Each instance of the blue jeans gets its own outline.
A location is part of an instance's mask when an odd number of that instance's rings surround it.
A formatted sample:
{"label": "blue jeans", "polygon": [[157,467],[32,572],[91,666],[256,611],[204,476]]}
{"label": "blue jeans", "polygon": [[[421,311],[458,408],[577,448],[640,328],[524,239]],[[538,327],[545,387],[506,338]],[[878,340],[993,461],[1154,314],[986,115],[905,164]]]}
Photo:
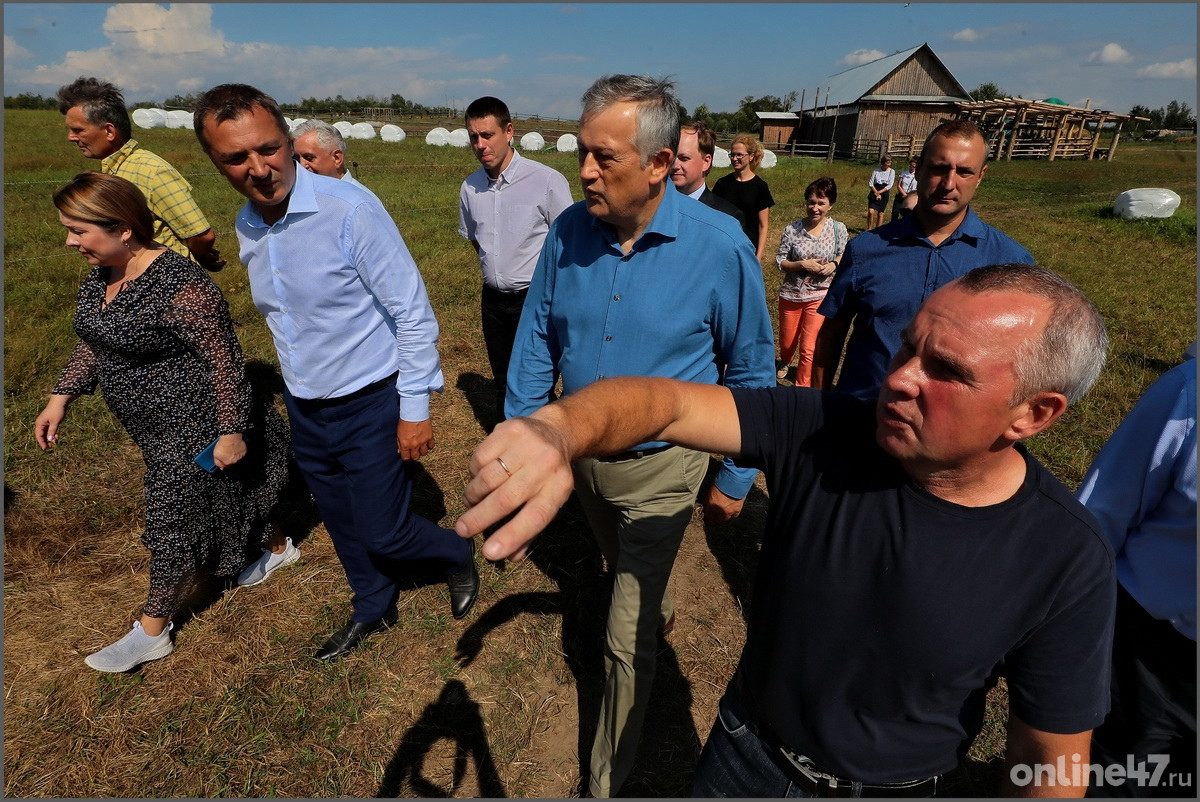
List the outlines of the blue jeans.
{"label": "blue jeans", "polygon": [[410,512],[411,485],[397,451],[396,430],[399,419],[399,396],[390,384],[370,394],[334,406],[295,398],[285,390],[284,400],[288,410],[296,461],[316,502],[353,592],[351,621],[364,623],[385,617],[394,609],[398,590],[394,576],[397,561],[421,561],[445,566],[447,573],[462,569],[471,557],[470,544],[456,534]]}
{"label": "blue jeans", "polygon": [[717,717],[700,757],[691,790],[691,797],[752,798],[810,798],[810,794],[792,782],[776,762],[783,759],[753,731],[749,715],[736,688],[732,681],[720,701]]}

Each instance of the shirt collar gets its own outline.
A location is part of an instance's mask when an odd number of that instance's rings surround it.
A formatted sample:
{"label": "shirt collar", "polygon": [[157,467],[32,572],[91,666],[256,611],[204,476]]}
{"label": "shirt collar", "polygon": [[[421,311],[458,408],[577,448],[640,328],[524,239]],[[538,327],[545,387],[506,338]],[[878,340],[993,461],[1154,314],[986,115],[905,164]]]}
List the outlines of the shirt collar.
{"label": "shirt collar", "polygon": [[511,148],[512,156],[508,166],[501,172],[498,178],[506,183],[511,183],[514,176],[522,169],[519,163],[525,159],[515,148]]}
{"label": "shirt collar", "polygon": [[[657,210],[634,244],[633,249],[638,251],[639,245],[649,235],[655,234],[655,238],[676,239],[679,227],[679,205],[682,195],[667,178]],[[601,229],[610,242],[617,241],[614,226],[592,216],[591,227]]]}
{"label": "shirt collar", "polygon": [[[974,213],[972,208],[968,206],[966,214],[954,232],[942,242],[947,242],[959,239],[966,238],[977,241],[983,238],[986,232],[986,226]],[[925,235],[918,223],[916,214],[910,214],[901,219],[902,231],[902,236],[925,240]]]}
{"label": "shirt collar", "polygon": [[111,173],[125,161],[139,145],[135,139],[131,138],[118,150],[101,160],[101,171],[107,173]]}
{"label": "shirt collar", "polygon": [[[277,224],[294,215],[313,213],[319,211],[314,186],[314,175],[296,163],[295,168],[296,178],[290,194],[286,201],[288,205],[287,212],[275,223]],[[238,218],[252,228],[271,228],[263,220],[261,213],[251,201],[247,200]],[[323,177],[332,182],[340,179]]]}

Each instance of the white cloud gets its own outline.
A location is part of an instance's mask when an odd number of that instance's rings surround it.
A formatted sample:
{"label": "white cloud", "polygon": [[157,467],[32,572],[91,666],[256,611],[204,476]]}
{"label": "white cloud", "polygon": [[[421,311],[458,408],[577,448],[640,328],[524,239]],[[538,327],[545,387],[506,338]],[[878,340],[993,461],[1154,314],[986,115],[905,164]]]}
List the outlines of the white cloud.
{"label": "white cloud", "polygon": [[859,49],[843,57],[838,63],[853,67],[863,65],[884,57],[888,54],[881,51],[873,49]]}
{"label": "white cloud", "polygon": [[[373,47],[337,48],[313,45],[296,47],[254,41],[242,43],[230,42],[212,23],[211,5],[180,3],[168,5],[125,3],[109,7],[102,29],[110,44],[90,50],[68,52],[59,63],[40,65],[31,70],[7,69],[6,80],[21,84],[35,84],[51,91],[81,75],[100,75],[121,87],[127,100],[160,99],[178,93],[197,92],[222,82],[255,82],[283,102],[298,101],[301,97],[354,96],[372,94],[386,98],[395,92],[415,101],[436,104],[446,102],[455,91],[480,86],[479,76],[492,74],[512,62],[506,54],[487,59],[465,60],[428,48]],[[499,91],[502,85],[490,78],[485,87]]]}
{"label": "white cloud", "polygon": [[12,36],[6,34],[4,37],[4,63],[15,62],[27,58],[32,55],[31,51],[18,44]]}
{"label": "white cloud", "polygon": [[1187,58],[1177,62],[1158,63],[1152,64],[1138,70],[1136,75],[1141,78],[1196,79],[1196,60],[1192,58]]}
{"label": "white cloud", "polygon": [[953,41],[965,42],[975,42],[981,37],[973,28],[966,28],[956,32],[952,36]]}
{"label": "white cloud", "polygon": [[1133,58],[1122,46],[1116,43],[1108,43],[1101,50],[1091,53],[1087,60],[1088,63],[1105,65],[1118,64],[1125,64],[1131,62]]}
{"label": "white cloud", "polygon": [[165,7],[153,4],[123,3],[109,7],[101,30],[118,51],[136,52],[144,56],[159,55],[169,57],[185,54],[202,54],[212,57],[224,56],[225,44],[224,35],[212,27],[212,9],[210,4],[175,3]]}

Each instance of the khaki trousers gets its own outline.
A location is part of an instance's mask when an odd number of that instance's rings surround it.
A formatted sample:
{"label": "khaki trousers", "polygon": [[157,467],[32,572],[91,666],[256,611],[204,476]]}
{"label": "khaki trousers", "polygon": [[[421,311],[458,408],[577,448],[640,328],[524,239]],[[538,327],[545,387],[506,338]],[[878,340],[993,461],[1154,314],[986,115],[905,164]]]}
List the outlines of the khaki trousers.
{"label": "khaki trousers", "polygon": [[673,604],[667,592],[668,581],[685,529],[691,520],[698,491],[708,466],[709,455],[680,447],[641,458],[607,462],[591,459],[578,460],[573,466],[577,493],[599,547],[615,576],[607,624],[605,651],[605,686],[590,763],[589,789],[596,798],[608,797],[620,790],[633,766],[655,671],[658,629],[673,614]]}

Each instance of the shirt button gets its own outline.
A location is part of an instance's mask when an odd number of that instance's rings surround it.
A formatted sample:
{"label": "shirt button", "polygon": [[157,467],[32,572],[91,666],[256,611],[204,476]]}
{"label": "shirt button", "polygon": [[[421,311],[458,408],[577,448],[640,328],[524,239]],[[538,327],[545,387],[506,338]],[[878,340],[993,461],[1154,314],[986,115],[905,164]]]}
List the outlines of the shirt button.
{"label": "shirt button", "polygon": [[612,340],[612,336],[606,336],[605,341],[608,342]]}
{"label": "shirt button", "polygon": [[614,295],[613,298],[614,301],[619,301],[620,299],[620,295]]}

